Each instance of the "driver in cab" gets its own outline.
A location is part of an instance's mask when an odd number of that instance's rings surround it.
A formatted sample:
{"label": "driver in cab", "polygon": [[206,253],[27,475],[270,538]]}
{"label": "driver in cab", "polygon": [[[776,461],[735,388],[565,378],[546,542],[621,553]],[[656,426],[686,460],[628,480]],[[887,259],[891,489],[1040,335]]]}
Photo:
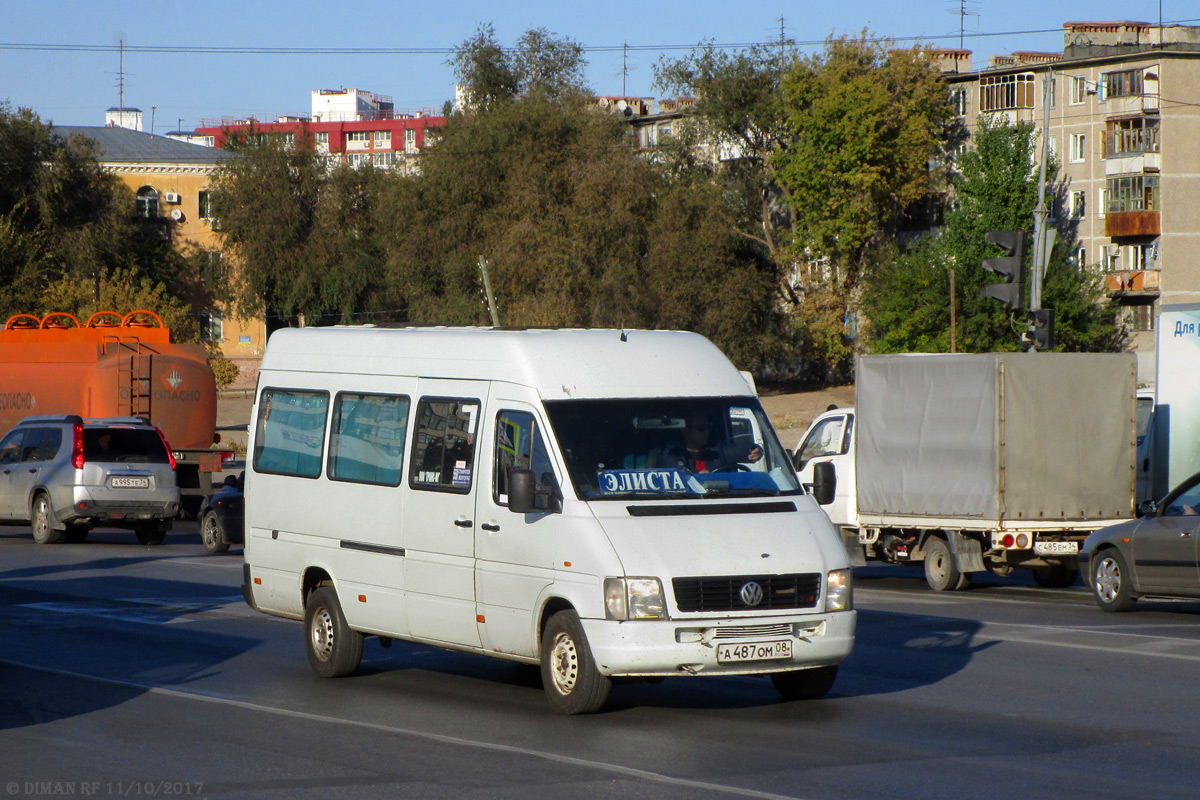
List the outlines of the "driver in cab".
{"label": "driver in cab", "polygon": [[703,473],[736,469],[738,463],[755,463],[763,457],[763,451],[760,445],[753,442],[741,447],[733,443],[727,443],[723,446],[710,445],[712,422],[706,415],[697,414],[688,416],[681,441],[667,447],[663,452],[662,466],[683,468],[696,473]]}

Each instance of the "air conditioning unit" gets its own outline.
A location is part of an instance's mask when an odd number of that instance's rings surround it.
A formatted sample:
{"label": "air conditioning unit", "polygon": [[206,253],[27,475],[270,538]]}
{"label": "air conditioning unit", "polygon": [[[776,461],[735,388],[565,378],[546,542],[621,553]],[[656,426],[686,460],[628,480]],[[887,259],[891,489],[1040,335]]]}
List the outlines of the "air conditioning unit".
{"label": "air conditioning unit", "polygon": [[170,213],[171,218],[176,222],[184,222],[184,214],[181,209],[173,209]]}
{"label": "air conditioning unit", "polygon": [[174,192],[168,192],[164,194],[164,201],[169,204],[178,204],[181,202],[181,198],[179,194]]}

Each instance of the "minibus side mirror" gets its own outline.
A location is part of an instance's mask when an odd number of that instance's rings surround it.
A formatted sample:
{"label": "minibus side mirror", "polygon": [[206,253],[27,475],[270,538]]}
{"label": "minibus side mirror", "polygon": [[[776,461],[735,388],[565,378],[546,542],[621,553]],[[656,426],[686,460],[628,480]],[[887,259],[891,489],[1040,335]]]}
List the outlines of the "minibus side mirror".
{"label": "minibus side mirror", "polygon": [[508,501],[509,509],[516,513],[527,513],[534,510],[534,498],[535,482],[532,470],[528,469],[511,469],[508,473]]}
{"label": "minibus side mirror", "polygon": [[819,505],[828,505],[833,502],[836,486],[836,471],[832,462],[825,461],[814,464],[812,492],[814,498]]}
{"label": "minibus side mirror", "polygon": [[561,511],[561,502],[551,479],[540,485],[536,482],[532,469],[511,469],[508,473],[508,508],[515,513],[543,512],[556,513]]}

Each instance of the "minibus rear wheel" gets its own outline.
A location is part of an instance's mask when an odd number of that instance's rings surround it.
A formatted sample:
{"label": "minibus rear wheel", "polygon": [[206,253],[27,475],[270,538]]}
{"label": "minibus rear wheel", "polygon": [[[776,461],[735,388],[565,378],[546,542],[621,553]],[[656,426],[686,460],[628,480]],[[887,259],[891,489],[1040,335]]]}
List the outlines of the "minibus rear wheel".
{"label": "minibus rear wheel", "polygon": [[349,628],[341,609],[336,592],[332,586],[325,585],[316,589],[310,596],[305,610],[306,648],[310,664],[319,677],[336,678],[353,674],[359,667],[363,652],[363,635]]}
{"label": "minibus rear wheel", "polygon": [[553,615],[548,622],[542,636],[541,651],[541,669],[544,689],[551,706],[558,713],[572,715],[592,713],[603,706],[611,690],[611,680],[598,671],[578,615],[574,610],[564,610]]}

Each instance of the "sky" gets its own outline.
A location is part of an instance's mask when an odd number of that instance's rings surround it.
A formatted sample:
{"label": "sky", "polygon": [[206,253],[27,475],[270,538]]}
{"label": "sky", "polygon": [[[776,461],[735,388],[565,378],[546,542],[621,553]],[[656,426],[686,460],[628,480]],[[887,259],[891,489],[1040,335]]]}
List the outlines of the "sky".
{"label": "sky", "polygon": [[502,45],[511,45],[530,28],[543,28],[584,46],[589,87],[598,95],[662,96],[654,84],[654,66],[661,57],[678,58],[703,41],[737,50],[753,43],[779,42],[781,32],[807,52],[819,50],[827,36],[866,32],[907,46],[918,40],[942,47],[964,47],[973,51],[974,68],[986,66],[988,56],[1022,50],[1062,52],[1064,21],[1131,21],[1200,24],[1200,2],[1189,0],[851,0],[788,2],[781,0],[610,0],[603,2],[548,0],[448,0],[351,2],[296,0],[208,0],[198,3],[95,0],[0,0],[0,102],[34,110],[43,120],[61,125],[103,125],[105,109],[120,105],[143,110],[145,131],[187,130],[226,117],[272,120],[283,114],[308,114],[313,89],[355,88],[391,97],[397,111],[436,113],[454,96],[454,74],[447,62],[453,48],[472,36],[480,24],[492,23]]}

